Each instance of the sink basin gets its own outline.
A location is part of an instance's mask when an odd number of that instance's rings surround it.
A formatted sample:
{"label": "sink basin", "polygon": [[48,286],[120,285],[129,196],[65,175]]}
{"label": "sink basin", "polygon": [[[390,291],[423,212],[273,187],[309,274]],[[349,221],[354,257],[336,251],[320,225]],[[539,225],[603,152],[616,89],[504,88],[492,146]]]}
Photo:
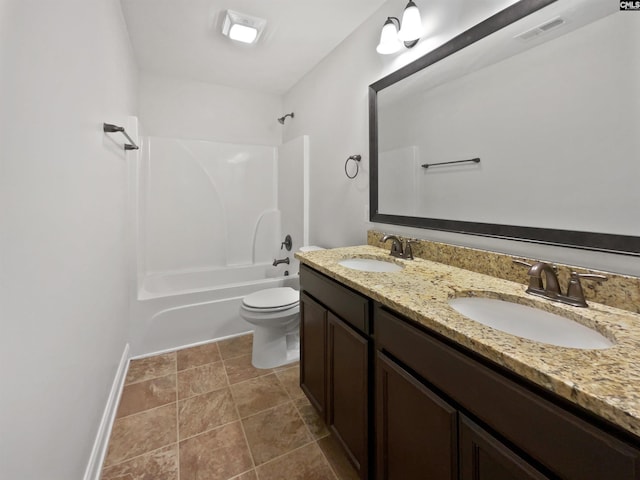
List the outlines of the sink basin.
{"label": "sink basin", "polygon": [[403,266],[392,262],[381,260],[365,258],[350,258],[339,261],[338,264],[344,267],[356,270],[368,272],[386,273],[397,272],[403,269]]}
{"label": "sink basin", "polygon": [[449,305],[464,316],[483,324],[504,332],[535,341],[565,347],[584,349],[604,349],[613,346],[612,342],[596,331],[574,321],[559,315],[535,308],[503,300],[478,297],[460,297],[449,300]]}

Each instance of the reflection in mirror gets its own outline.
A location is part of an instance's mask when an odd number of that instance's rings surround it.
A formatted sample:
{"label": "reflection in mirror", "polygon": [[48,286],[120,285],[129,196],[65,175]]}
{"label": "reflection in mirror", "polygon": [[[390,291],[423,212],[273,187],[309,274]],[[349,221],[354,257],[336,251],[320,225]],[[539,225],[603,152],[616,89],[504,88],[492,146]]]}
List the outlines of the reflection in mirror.
{"label": "reflection in mirror", "polygon": [[[640,98],[636,86],[640,80],[640,16],[618,11],[618,3],[595,0],[563,0],[531,13],[540,1],[521,1],[411,65],[371,85],[371,201],[372,221],[511,238],[640,255],[640,224],[636,207],[640,204],[640,133]],[[497,29],[490,35],[461,49],[459,44]],[[480,157],[480,161],[422,167],[426,164],[461,161]],[[524,18],[502,27],[513,20],[515,12]]]}

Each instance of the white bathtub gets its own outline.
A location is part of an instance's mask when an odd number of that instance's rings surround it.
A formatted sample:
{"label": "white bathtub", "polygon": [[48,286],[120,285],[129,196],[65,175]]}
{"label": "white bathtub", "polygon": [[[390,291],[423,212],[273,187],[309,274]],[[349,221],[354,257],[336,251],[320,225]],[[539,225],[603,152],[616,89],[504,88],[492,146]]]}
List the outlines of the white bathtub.
{"label": "white bathtub", "polygon": [[258,290],[286,286],[299,289],[299,279],[297,275],[285,276],[274,276],[283,273],[283,268],[275,268],[268,264],[232,267],[222,269],[185,271],[175,273],[147,275],[138,290],[137,300],[132,307],[133,323],[131,350],[133,356],[146,355],[252,331],[252,326],[240,317],[239,310],[243,297]]}

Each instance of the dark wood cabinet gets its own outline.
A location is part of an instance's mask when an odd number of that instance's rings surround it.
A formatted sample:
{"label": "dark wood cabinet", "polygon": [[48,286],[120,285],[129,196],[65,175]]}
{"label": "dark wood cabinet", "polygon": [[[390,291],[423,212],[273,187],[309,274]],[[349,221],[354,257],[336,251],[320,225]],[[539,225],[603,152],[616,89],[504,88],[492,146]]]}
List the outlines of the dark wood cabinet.
{"label": "dark wood cabinet", "polygon": [[300,342],[301,346],[300,365],[300,386],[310,401],[322,418],[326,420],[326,387],[327,383],[326,370],[326,345],[327,309],[302,292],[300,302],[301,319],[300,324]]}
{"label": "dark wood cabinet", "polygon": [[377,480],[433,479],[446,480],[454,480],[458,478],[457,452],[457,411],[382,353],[378,352],[376,356],[376,392]]}
{"label": "dark wood cabinet", "polygon": [[576,407],[461,346],[455,342],[424,327],[367,298],[303,264],[301,270],[301,387],[343,447],[362,479],[395,480],[509,480],[559,478],[570,480],[640,480],[640,440],[596,416]]}
{"label": "dark wood cabinet", "polygon": [[335,438],[343,447],[349,459],[363,480],[370,478],[370,392],[370,359],[373,346],[368,334],[370,322],[370,300],[344,287],[312,270],[302,266],[301,271],[301,366],[300,381],[302,389],[324,420]]}
{"label": "dark wood cabinet", "polygon": [[464,415],[460,415],[459,434],[460,480],[544,480],[549,478],[535,469],[503,444]]}
{"label": "dark wood cabinet", "polygon": [[[374,317],[376,348],[395,359],[421,381],[430,385],[444,398],[479,425],[485,425],[501,439],[502,443],[512,445],[512,459],[519,453],[518,465],[535,464],[538,471],[549,472],[549,477],[573,480],[640,480],[640,449],[638,444],[631,444],[597,426],[598,419],[579,410],[570,411],[566,406],[553,402],[548,394],[537,393],[534,387],[500,371],[498,367],[483,362],[434,333],[418,327],[383,307],[376,307]],[[488,456],[489,444],[485,443],[478,459],[486,461],[480,468],[487,472],[494,467],[498,472],[497,449],[492,449],[493,457]],[[486,476],[461,478],[493,478]],[[469,447],[462,442],[460,449]]]}
{"label": "dark wood cabinet", "polygon": [[351,461],[363,478],[368,478],[368,412],[369,340],[360,334],[329,312],[327,333],[328,387],[328,407],[327,424],[337,439],[344,447]]}

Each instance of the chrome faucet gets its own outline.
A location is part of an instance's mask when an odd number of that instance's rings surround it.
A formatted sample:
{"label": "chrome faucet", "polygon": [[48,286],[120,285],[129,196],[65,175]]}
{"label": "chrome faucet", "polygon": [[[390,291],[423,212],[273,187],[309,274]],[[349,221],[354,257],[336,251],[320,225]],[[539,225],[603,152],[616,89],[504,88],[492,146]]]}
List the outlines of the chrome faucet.
{"label": "chrome faucet", "polygon": [[382,244],[390,240],[392,241],[390,255],[399,258],[414,260],[411,245],[417,242],[406,239],[404,248],[401,239],[395,235],[385,235],[381,240]]}
{"label": "chrome faucet", "polygon": [[290,260],[289,257],[287,257],[283,259],[274,259],[273,264],[272,264],[274,267],[278,265],[283,263],[288,264],[290,264]]}
{"label": "chrome faucet", "polygon": [[[529,284],[526,293],[543,297],[552,300],[579,307],[586,307],[588,306],[584,297],[584,292],[580,280],[582,278],[602,281],[606,281],[607,277],[595,274],[580,274],[575,271],[571,273],[566,295],[562,295],[556,272],[556,267],[546,262],[537,262],[532,264],[519,260],[513,259],[514,263],[530,267],[528,273],[530,277]],[[545,278],[545,282],[543,285],[542,277],[544,273]]]}

